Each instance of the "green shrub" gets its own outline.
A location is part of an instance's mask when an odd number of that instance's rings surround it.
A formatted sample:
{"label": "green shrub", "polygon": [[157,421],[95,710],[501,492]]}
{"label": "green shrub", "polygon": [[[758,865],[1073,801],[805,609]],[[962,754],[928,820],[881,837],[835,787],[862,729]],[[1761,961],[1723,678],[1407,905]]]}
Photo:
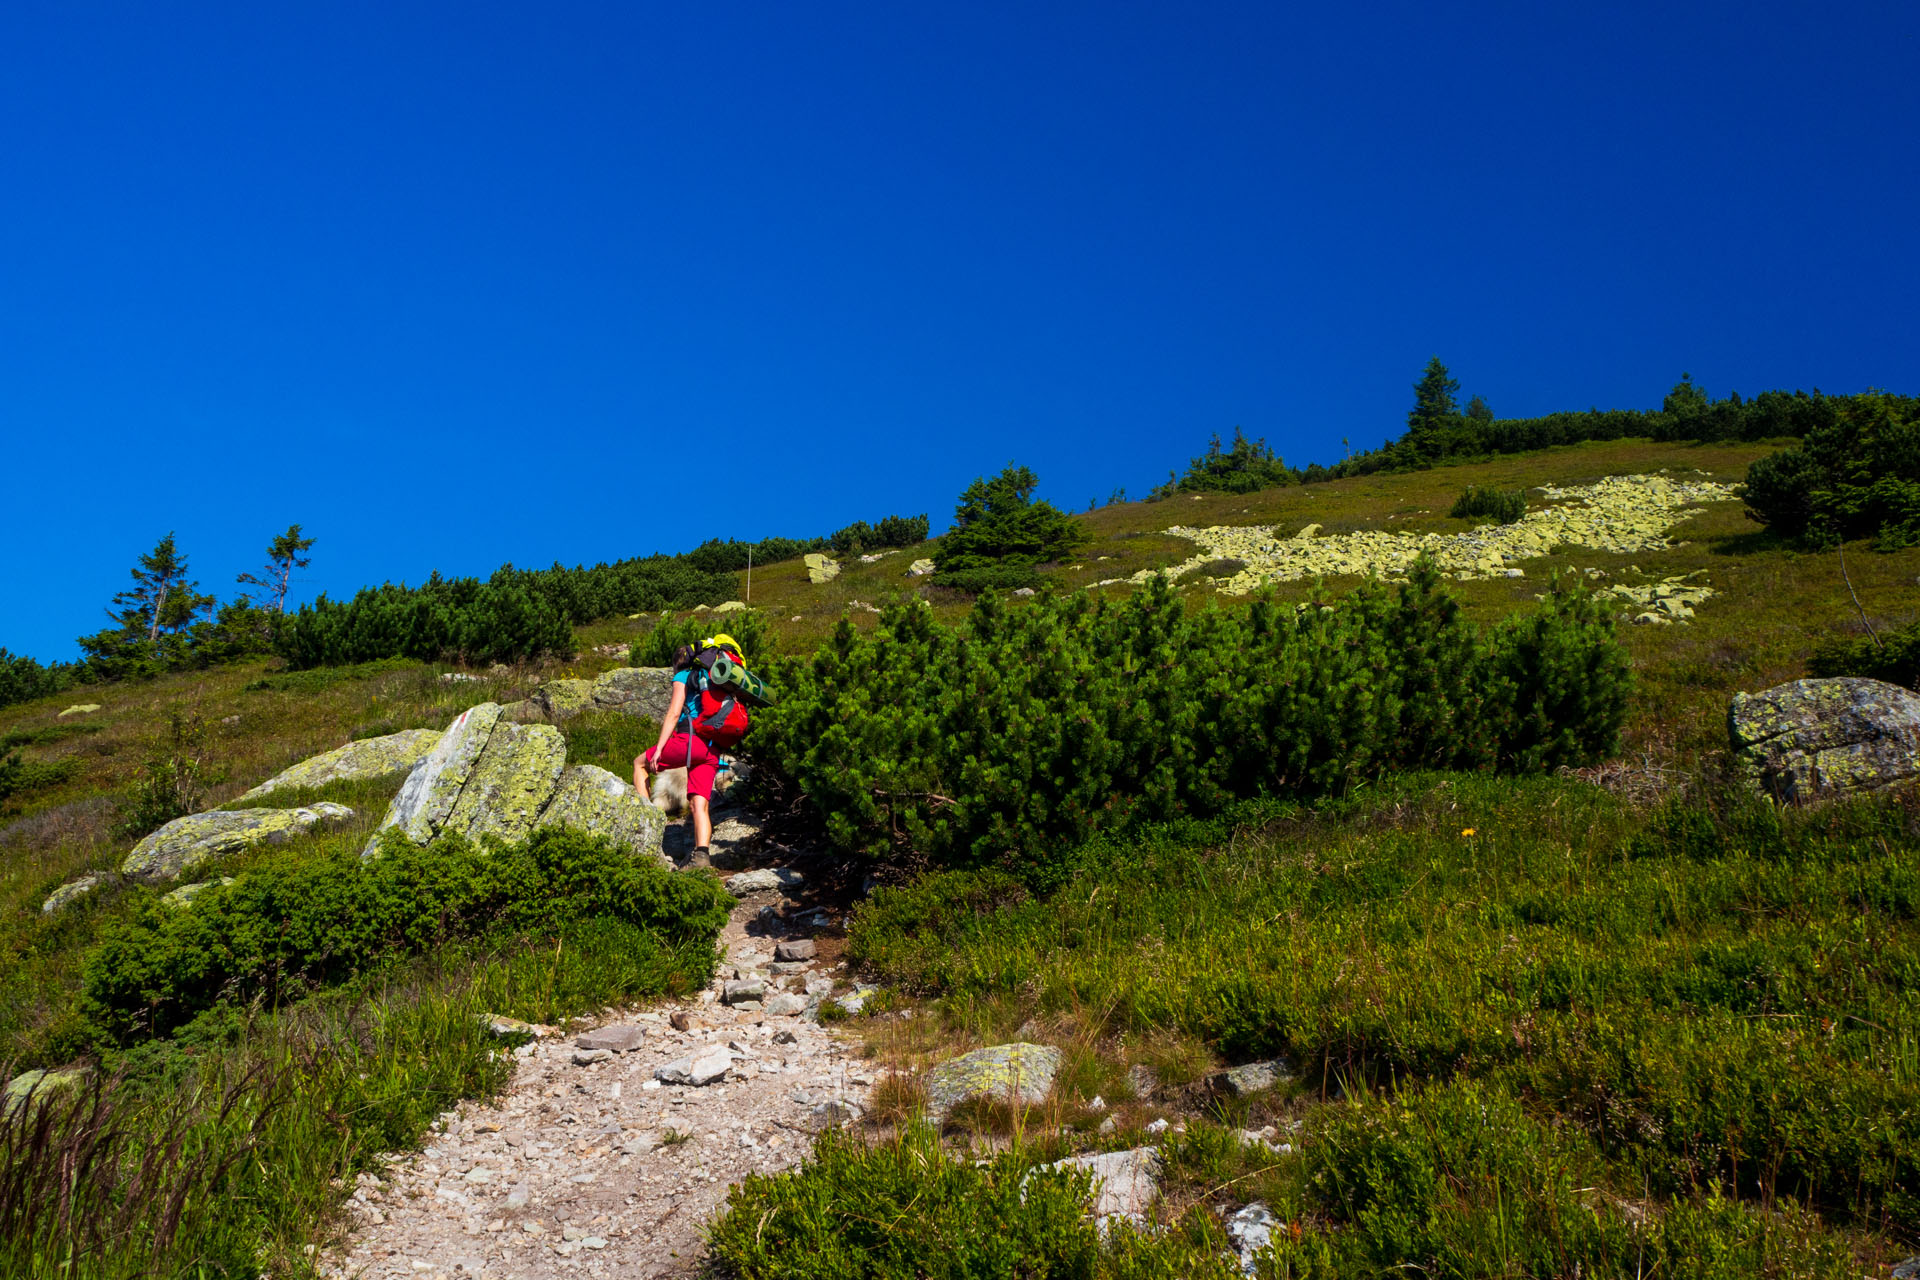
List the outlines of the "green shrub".
{"label": "green shrub", "polygon": [[1421,563],[1401,587],[1366,586],[1340,605],[1281,609],[1268,602],[1189,613],[1162,578],[1120,602],[1079,594],[1011,610],[989,595],[957,626],[938,625],[920,602],[895,605],[871,633],[844,624],[810,663],[780,666],[781,703],[762,712],[757,757],[790,779],[817,809],[836,847],[876,852],[899,840],[949,863],[1019,855],[1029,874],[1043,878],[1096,830],[1219,812],[1238,798],[1267,793],[1324,793],[1403,767],[1536,770],[1590,761],[1611,751],[1624,715],[1628,672],[1607,614],[1581,589],[1557,590],[1538,608],[1481,633],[1465,621],[1430,565]]}
{"label": "green shrub", "polygon": [[72,778],[77,771],[78,762],[71,759],[52,761],[23,761],[16,752],[0,753],[0,805],[17,796],[28,796],[38,791],[50,789]]}
{"label": "green shrub", "polygon": [[752,609],[718,615],[702,614],[676,619],[661,619],[647,635],[635,640],[630,647],[630,665],[658,667],[670,666],[676,651],[681,645],[698,646],[702,639],[723,632],[737,640],[750,669],[770,657],[774,642],[772,632],[763,613]]}
{"label": "green shrub", "polygon": [[58,663],[44,665],[25,655],[14,655],[0,646],[0,708],[65,691],[81,680],[85,673],[84,668],[76,664]]}
{"label": "green shrub", "polygon": [[1809,660],[1809,674],[1818,677],[1856,676],[1880,680],[1910,688],[1920,688],[1920,623],[1875,637],[1863,636],[1831,640],[1816,647]]}
{"label": "green shrub", "polygon": [[932,1128],[916,1124],[891,1141],[868,1145],[833,1130],[822,1135],[810,1159],[797,1170],[775,1175],[752,1175],[730,1192],[723,1215],[708,1231],[711,1259],[743,1280],[956,1280],[1013,1275],[1028,1280],[1146,1280],[1150,1277],[1230,1280],[1238,1269],[1221,1254],[1217,1239],[1203,1234],[1199,1246],[1187,1235],[1146,1236],[1119,1227],[1104,1242],[1086,1210],[1091,1179],[1085,1173],[1034,1169],[1031,1156],[1009,1150],[978,1162],[945,1150]]}
{"label": "green shrub", "polygon": [[939,541],[933,555],[937,565],[934,584],[975,592],[995,587],[1038,585],[1037,565],[1063,559],[1091,539],[1087,531],[1050,503],[1031,499],[1038,480],[1030,468],[1010,466],[993,479],[976,479],[962,494],[950,529]]}
{"label": "green shrub", "polygon": [[1267,445],[1264,439],[1250,442],[1236,425],[1232,446],[1223,450],[1218,434],[1213,435],[1206,453],[1193,459],[1185,475],[1170,475],[1168,482],[1151,493],[1150,500],[1164,499],[1177,492],[1246,494],[1264,488],[1282,486],[1299,481],[1299,472],[1289,467]]}
{"label": "green shrub", "polygon": [[256,870],[229,886],[208,887],[184,910],[149,901],[123,924],[108,930],[85,964],[82,1008],[109,1036],[123,1043],[145,1035],[165,1035],[221,1000],[262,1000],[271,1006],[408,956],[472,937],[560,934],[604,917],[650,933],[652,990],[688,989],[711,977],[713,938],[725,921],[730,900],[715,880],[701,876],[677,876],[602,839],[566,830],[543,830],[520,847],[481,849],[454,836],[420,849],[391,837],[370,862],[347,849],[317,860]]}
{"label": "green shrub", "polygon": [[1838,402],[1832,418],[1809,432],[1801,444],[1757,461],[1749,469],[1744,500],[1752,517],[1783,536],[1822,545],[1853,538],[1874,536],[1883,550],[1904,547],[1920,542],[1920,398],[1872,392]]}
{"label": "green shrub", "polygon": [[1500,524],[1511,524],[1520,520],[1528,509],[1525,494],[1523,490],[1503,491],[1487,487],[1468,485],[1449,510],[1450,517],[1470,519],[1489,518]]}
{"label": "green shrub", "polygon": [[1684,1276],[1701,1278],[1851,1276],[1857,1272],[1839,1241],[1806,1238],[1789,1203],[1784,1215],[1757,1212],[1721,1199],[1716,1191],[1656,1214],[1636,1213],[1592,1183],[1598,1171],[1592,1153],[1576,1138],[1535,1121],[1505,1092],[1468,1082],[1412,1090],[1382,1101],[1365,1100],[1321,1112],[1302,1146],[1312,1215],[1325,1224],[1295,1240],[1283,1235],[1264,1273],[1278,1275],[1381,1274],[1409,1269],[1432,1275]]}
{"label": "green shrub", "polygon": [[858,521],[834,533],[828,540],[830,548],[838,555],[856,555],[881,549],[915,546],[927,539],[931,523],[926,513],[914,517],[888,516],[880,521],[877,527],[864,521]]}

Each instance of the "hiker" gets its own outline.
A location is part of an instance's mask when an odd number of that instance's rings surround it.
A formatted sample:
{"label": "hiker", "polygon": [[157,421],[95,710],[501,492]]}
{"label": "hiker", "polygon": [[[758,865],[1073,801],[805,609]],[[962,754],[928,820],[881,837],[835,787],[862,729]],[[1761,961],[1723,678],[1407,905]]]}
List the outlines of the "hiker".
{"label": "hiker", "polygon": [[634,785],[641,798],[652,804],[648,774],[684,766],[687,770],[687,801],[691,812],[695,845],[689,865],[710,867],[711,795],[722,751],[736,747],[749,726],[746,702],[735,690],[713,684],[710,673],[717,659],[725,659],[741,670],[746,666],[737,641],[725,632],[703,640],[698,650],[683,644],[674,656],[671,694],[656,746],[634,760]]}

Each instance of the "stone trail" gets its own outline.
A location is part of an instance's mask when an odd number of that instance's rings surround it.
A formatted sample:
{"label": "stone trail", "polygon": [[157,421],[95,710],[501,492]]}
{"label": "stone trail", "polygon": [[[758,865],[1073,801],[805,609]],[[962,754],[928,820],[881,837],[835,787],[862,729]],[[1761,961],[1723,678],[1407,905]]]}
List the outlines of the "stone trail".
{"label": "stone trail", "polygon": [[[704,1229],[732,1186],[750,1174],[779,1171],[801,1161],[822,1125],[859,1119],[875,1076],[854,1045],[810,1017],[828,983],[808,959],[775,960],[781,943],[804,943],[820,912],[783,911],[783,892],[755,890],[737,903],[720,943],[728,952],[713,987],[692,1001],[640,1010],[610,1011],[589,1029],[547,1034],[517,1050],[514,1078],[500,1099],[461,1104],[420,1152],[395,1156],[378,1178],[363,1174],[347,1205],[353,1228],[345,1245],[322,1260],[324,1276],[460,1280],[475,1276],[541,1280],[562,1277],[646,1278],[696,1275],[704,1252]],[[691,1057],[726,1073],[712,1084],[678,1085],[661,1082],[662,1070]],[[726,1005],[722,991],[757,983],[766,999]]]}

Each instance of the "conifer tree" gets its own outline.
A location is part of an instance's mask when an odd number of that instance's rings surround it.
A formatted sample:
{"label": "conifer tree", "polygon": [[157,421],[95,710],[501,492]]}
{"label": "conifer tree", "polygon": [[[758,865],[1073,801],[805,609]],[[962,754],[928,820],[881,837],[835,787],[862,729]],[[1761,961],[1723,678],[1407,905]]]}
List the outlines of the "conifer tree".
{"label": "conifer tree", "polygon": [[131,634],[145,628],[148,643],[156,643],[162,631],[178,632],[189,626],[200,615],[211,611],[215,598],[198,593],[198,584],[190,579],[187,557],[178,550],[172,530],[130,570],[135,586],[115,595],[107,614]]}
{"label": "conifer tree", "polygon": [[284,613],[291,575],[295,569],[303,569],[310,564],[311,557],[304,555],[315,543],[315,539],[301,537],[302,525],[292,524],[286,532],[274,538],[268,549],[269,562],[259,575],[243,573],[236,577],[239,584],[256,586],[268,594],[269,606],[274,613]]}
{"label": "conifer tree", "polygon": [[1420,380],[1415,384],[1416,402],[1408,417],[1408,427],[1402,442],[1418,461],[1433,461],[1442,456],[1446,431],[1459,415],[1455,398],[1460,384],[1450,376],[1445,365],[1436,356],[1431,358]]}

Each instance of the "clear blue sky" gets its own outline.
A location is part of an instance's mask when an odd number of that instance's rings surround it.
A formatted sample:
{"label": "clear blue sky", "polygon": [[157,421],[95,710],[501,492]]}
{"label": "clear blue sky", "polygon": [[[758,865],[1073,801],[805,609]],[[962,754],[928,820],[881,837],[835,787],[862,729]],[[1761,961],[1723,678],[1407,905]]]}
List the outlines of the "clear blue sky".
{"label": "clear blue sky", "polygon": [[810,534],[893,512],[931,512],[938,530],[966,481],[1018,458],[1069,508],[1123,485],[1137,495],[1237,423],[1301,464],[1398,433],[1421,365],[1436,353],[1503,417],[1594,405],[1651,407],[1684,369],[1716,395],[1776,387],[1919,390],[1920,6],[1870,5],[720,4],[101,4],[15,0],[0,23],[0,404],[6,444],[0,528],[0,645],[44,658],[70,656],[138,554],[174,528],[203,586],[226,596],[275,532],[298,520],[319,540],[300,598],[376,582],[683,549],[711,535]]}

